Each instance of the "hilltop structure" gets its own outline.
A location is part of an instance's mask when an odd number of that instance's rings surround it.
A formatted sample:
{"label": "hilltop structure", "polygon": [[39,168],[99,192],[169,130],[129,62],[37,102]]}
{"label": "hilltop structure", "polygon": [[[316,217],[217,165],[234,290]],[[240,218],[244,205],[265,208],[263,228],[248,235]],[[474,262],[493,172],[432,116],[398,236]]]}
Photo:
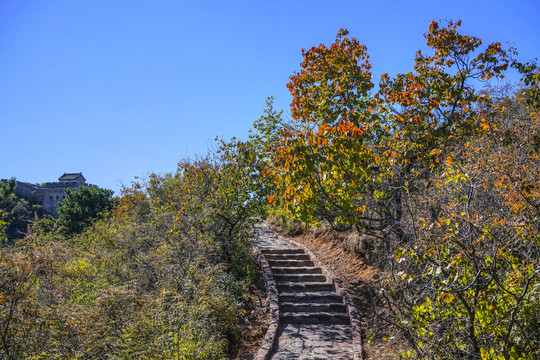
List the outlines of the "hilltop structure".
{"label": "hilltop structure", "polygon": [[[14,194],[27,200],[32,204],[41,205],[44,210],[56,217],[59,215],[57,210],[58,206],[58,203],[66,198],[65,189],[76,189],[82,186],[96,186],[87,183],[82,173],[64,173],[58,180],[58,182],[48,182],[41,185],[18,181],[16,181],[16,185],[14,190]],[[1,182],[6,182],[8,181],[2,178]]]}

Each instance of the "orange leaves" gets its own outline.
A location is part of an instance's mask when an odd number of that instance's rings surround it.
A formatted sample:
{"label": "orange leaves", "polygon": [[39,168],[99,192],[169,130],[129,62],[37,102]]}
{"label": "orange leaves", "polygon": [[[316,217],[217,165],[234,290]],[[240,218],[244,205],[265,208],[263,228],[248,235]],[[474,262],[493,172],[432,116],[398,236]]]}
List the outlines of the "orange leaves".
{"label": "orange leaves", "polygon": [[442,58],[452,54],[461,55],[465,55],[477,48],[483,42],[479,39],[471,36],[465,36],[458,33],[456,29],[460,26],[461,22],[454,23],[450,21],[446,27],[440,28],[438,22],[431,22],[429,32],[424,35],[427,40],[428,45],[436,49],[435,56],[437,58]]}
{"label": "orange leaves", "polygon": [[403,130],[407,130],[407,137],[400,136],[395,138],[401,146],[409,147],[420,153],[418,157],[429,159],[433,169],[441,159],[430,159],[426,153],[439,144],[447,143],[451,136],[467,136],[490,130],[490,124],[473,122],[478,104],[489,104],[489,97],[479,96],[472,84],[473,79],[489,79],[495,76],[502,78],[509,65],[509,59],[499,43],[492,44],[475,58],[472,54],[477,51],[482,42],[477,38],[458,33],[460,22],[450,22],[444,26],[436,22],[431,22],[429,32],[425,35],[428,45],[435,50],[432,56],[426,56],[420,51],[416,53],[414,72],[399,74],[392,80],[388,74],[381,76],[380,89],[375,98],[383,106],[388,106],[393,110],[387,115],[395,127],[394,134]]}
{"label": "orange leaves", "polygon": [[317,122],[321,115],[334,122],[340,118],[349,119],[356,106],[350,103],[350,99],[355,99],[350,95],[365,94],[373,87],[371,80],[369,57],[366,53],[366,47],[359,44],[357,39],[345,37],[349,33],[341,28],[334,43],[329,47],[322,44],[302,52],[304,59],[301,65],[303,69],[298,73],[290,77],[291,81],[286,85],[294,98],[291,107],[292,117],[297,121]]}
{"label": "orange leaves", "polygon": [[444,294],[443,294],[442,298],[445,303],[450,304],[455,298],[456,297],[452,294],[450,293],[446,293]]}
{"label": "orange leaves", "polygon": [[[453,146],[458,143],[467,152],[476,152],[475,146],[469,147],[469,139],[497,132],[492,122],[481,121],[478,113],[491,104],[488,96],[480,95],[472,85],[477,79],[498,76],[508,68],[508,63],[500,44],[494,43],[477,57],[482,40],[458,33],[460,22],[451,22],[445,25],[433,21],[425,38],[433,52],[416,52],[414,71],[391,77],[387,74],[381,75],[380,89],[374,97],[368,92],[372,87],[369,58],[364,47],[345,30],[340,30],[333,44],[316,46],[302,52],[303,58],[300,71],[291,76],[287,86],[293,97],[291,108],[293,122],[280,132],[279,145],[274,148],[273,158],[272,180],[284,189],[286,203],[296,209],[296,214],[321,213],[339,213],[343,219],[348,211],[353,212],[365,198],[362,187],[380,181],[393,181],[395,177],[456,171],[443,180],[434,181],[439,188],[463,186],[476,172],[457,172],[465,164]],[[488,191],[487,186],[479,181],[475,189]],[[376,171],[371,171],[370,165],[378,162]],[[501,191],[511,186],[501,183]]]}

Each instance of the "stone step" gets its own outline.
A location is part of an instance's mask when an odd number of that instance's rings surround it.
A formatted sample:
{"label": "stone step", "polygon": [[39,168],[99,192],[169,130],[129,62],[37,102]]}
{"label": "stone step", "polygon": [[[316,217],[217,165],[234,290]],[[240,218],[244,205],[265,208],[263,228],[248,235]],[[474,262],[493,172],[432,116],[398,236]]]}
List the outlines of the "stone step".
{"label": "stone step", "polygon": [[267,261],[272,260],[310,260],[310,256],[308,254],[302,253],[304,254],[266,254],[264,255],[267,260]]}
{"label": "stone step", "polygon": [[309,302],[301,303],[286,302],[282,302],[279,306],[281,312],[327,312],[346,313],[346,307],[344,303],[337,303],[339,302],[331,303],[313,303]]}
{"label": "stone step", "polygon": [[334,286],[332,283],[314,282],[297,283],[295,282],[282,282],[278,281],[276,284],[278,291],[282,292],[303,291],[317,292],[318,291],[330,291],[334,290]]}
{"label": "stone step", "polygon": [[283,303],[291,302],[296,303],[310,302],[311,303],[344,303],[342,296],[338,295],[334,291],[314,292],[284,292],[279,293],[279,301]]}
{"label": "stone step", "polygon": [[273,269],[273,273],[276,275],[281,274],[322,274],[322,272],[321,268],[317,267],[277,267]]}
{"label": "stone step", "polygon": [[349,324],[350,322],[349,315],[345,313],[323,312],[280,312],[280,322],[284,323],[295,324],[319,324],[323,323],[328,324],[328,323],[337,324]]}
{"label": "stone step", "polygon": [[268,264],[273,268],[274,267],[313,267],[314,263],[310,260],[283,260],[267,259]]}
{"label": "stone step", "polygon": [[326,277],[322,274],[274,274],[274,277],[276,281],[287,282],[326,282]]}
{"label": "stone step", "polygon": [[264,248],[260,250],[262,254],[266,255],[269,254],[305,254],[304,250],[295,248],[288,249],[278,248]]}

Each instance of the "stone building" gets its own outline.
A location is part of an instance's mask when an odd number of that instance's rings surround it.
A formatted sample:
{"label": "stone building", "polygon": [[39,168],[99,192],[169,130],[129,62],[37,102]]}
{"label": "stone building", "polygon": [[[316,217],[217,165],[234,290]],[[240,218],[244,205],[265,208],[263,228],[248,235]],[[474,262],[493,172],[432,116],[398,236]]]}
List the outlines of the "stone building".
{"label": "stone building", "polygon": [[[48,182],[40,185],[17,181],[14,191],[14,194],[27,200],[32,204],[41,205],[45,211],[57,217],[58,215],[58,203],[66,198],[65,189],[76,189],[82,186],[96,186],[87,183],[82,173],[64,173],[58,180],[58,182]],[[8,181],[2,178],[1,182],[6,182]]]}

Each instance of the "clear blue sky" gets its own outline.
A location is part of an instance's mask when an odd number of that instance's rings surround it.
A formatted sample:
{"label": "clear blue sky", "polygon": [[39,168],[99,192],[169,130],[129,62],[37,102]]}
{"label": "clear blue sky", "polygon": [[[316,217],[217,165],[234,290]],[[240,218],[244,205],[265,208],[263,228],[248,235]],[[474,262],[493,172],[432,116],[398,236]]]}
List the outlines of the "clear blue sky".
{"label": "clear blue sky", "polygon": [[181,158],[205,152],[216,136],[245,138],[251,125],[262,113],[266,97],[276,96],[276,106],[288,110],[291,99],[286,88],[289,76],[299,69],[302,48],[332,42],[339,28],[346,28],[369,48],[375,77],[383,73],[409,72],[412,68],[414,53],[425,44],[423,36],[431,19],[463,20],[462,32],[482,38],[485,43],[496,41],[512,43],[520,52],[520,59],[528,60],[540,56],[540,1],[467,0],[439,1],[388,0],[368,1],[268,0],[231,1],[41,0],[0,0],[0,178],[16,177],[19,181],[36,182],[55,181],[63,172],[82,172],[89,182],[118,192],[120,183],[129,184],[133,178],[151,172],[172,172]]}

